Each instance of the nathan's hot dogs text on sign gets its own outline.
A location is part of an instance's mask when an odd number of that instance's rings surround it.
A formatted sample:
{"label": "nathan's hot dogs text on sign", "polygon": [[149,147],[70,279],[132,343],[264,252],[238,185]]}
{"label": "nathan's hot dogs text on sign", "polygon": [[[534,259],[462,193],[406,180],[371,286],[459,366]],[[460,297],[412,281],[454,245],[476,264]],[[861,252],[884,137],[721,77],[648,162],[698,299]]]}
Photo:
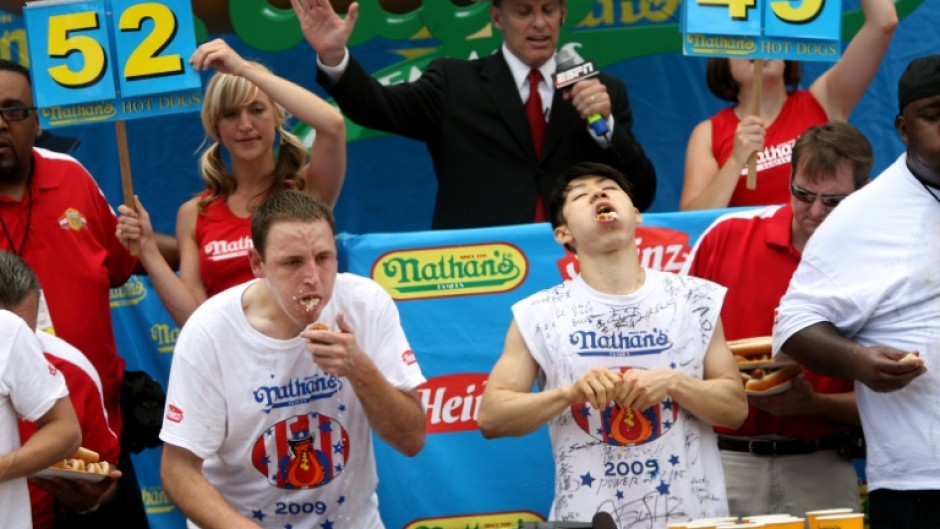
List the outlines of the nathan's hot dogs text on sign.
{"label": "nathan's hot dogs text on sign", "polygon": [[100,457],[98,453],[81,446],[71,458],[64,459],[50,466],[50,468],[55,468],[97,474],[108,475],[112,469],[110,464],[106,461],[100,461]]}
{"label": "nathan's hot dogs text on sign", "polygon": [[[745,390],[751,392],[763,392],[790,381],[802,373],[802,365],[795,363],[790,363],[778,369],[772,370],[761,370],[763,373],[752,372],[752,378],[745,383]],[[754,376],[762,373],[762,376]]]}

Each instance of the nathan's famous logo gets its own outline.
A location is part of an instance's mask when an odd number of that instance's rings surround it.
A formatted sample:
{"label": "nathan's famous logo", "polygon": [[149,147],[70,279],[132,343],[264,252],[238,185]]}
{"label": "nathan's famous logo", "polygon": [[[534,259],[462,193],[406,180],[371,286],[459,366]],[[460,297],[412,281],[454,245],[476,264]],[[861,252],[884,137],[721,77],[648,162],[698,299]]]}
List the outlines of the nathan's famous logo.
{"label": "nathan's famous logo", "polygon": [[536,513],[529,511],[508,511],[510,512],[482,513],[434,518],[426,518],[415,520],[407,524],[403,529],[466,529],[470,528],[481,529],[514,529],[521,526],[525,522],[542,522],[546,520]]}
{"label": "nathan's famous logo", "polygon": [[[576,350],[576,354],[583,357],[621,357],[638,356],[662,353],[672,348],[673,344],[665,330],[654,329],[648,331],[600,333],[596,331],[577,330],[571,333],[568,337],[569,342]],[[635,305],[624,309],[619,309],[614,311],[611,316],[612,321],[635,321],[646,318]]]}
{"label": "nathan's famous logo", "polygon": [[[573,404],[571,410],[574,420],[583,431],[592,437],[609,445],[616,446],[631,446],[644,444],[658,439],[676,424],[679,413],[679,406],[668,395],[663,401],[644,410],[631,409],[609,404],[604,410],[598,411],[585,402]],[[632,368],[620,368],[621,373]]]}
{"label": "nathan's famous logo", "polygon": [[161,514],[170,512],[176,509],[174,504],[170,501],[162,487],[143,487],[141,490],[142,499],[148,514]]}
{"label": "nathan's famous logo", "polygon": [[163,323],[156,323],[151,328],[151,339],[156,344],[158,352],[163,353],[173,353],[180,331],[180,327]]}
{"label": "nathan's famous logo", "polygon": [[711,53],[722,56],[735,55],[743,55],[745,56],[753,54],[757,48],[756,42],[753,38],[745,37],[719,36],[709,36],[698,34],[690,34],[686,37],[688,42],[692,45],[695,52],[704,54]]}
{"label": "nathan's famous logo", "polygon": [[62,126],[101,121],[106,121],[114,118],[117,114],[117,110],[112,102],[96,102],[94,103],[84,103],[67,106],[48,107],[41,109],[42,117],[46,119],[51,126]]}
{"label": "nathan's famous logo", "polygon": [[426,412],[426,433],[443,433],[474,430],[478,429],[477,420],[480,402],[488,375],[484,373],[464,373],[447,375],[431,378],[417,389]]}
{"label": "nathan's famous logo", "polygon": [[253,445],[251,459],[253,467],[266,478],[270,484],[278,488],[291,490],[316,488],[331,482],[345,469],[349,456],[350,445],[347,431],[338,420],[316,412],[303,415],[298,415],[276,423],[264,431]]}
{"label": "nathan's famous logo", "polygon": [[287,406],[301,405],[312,401],[331,397],[339,392],[343,386],[342,381],[333,375],[323,376],[313,375],[302,378],[293,379],[280,386],[263,386],[256,388],[253,392],[254,400],[264,406],[262,411],[269,414],[271,410]]}
{"label": "nathan's famous logo", "polygon": [[528,270],[528,264],[525,256],[519,248],[507,243],[452,246],[412,250],[394,251],[381,256],[373,267],[371,276],[396,300],[421,299],[507,292],[516,288],[525,280]]}
{"label": "nathan's famous logo", "polygon": [[[683,267],[690,251],[688,232],[659,227],[637,226],[636,238],[641,266],[646,268],[678,273]],[[573,279],[579,272],[577,256],[566,250],[565,255],[556,262],[561,276],[565,280]]]}
{"label": "nathan's famous logo", "polygon": [[147,290],[142,280],[137,275],[132,275],[124,285],[110,290],[110,304],[111,308],[115,308],[119,307],[139,304],[147,295]]}
{"label": "nathan's famous logo", "polygon": [[79,211],[70,207],[65,210],[58,220],[59,224],[62,229],[70,229],[74,231],[80,231],[87,226],[87,218]]}

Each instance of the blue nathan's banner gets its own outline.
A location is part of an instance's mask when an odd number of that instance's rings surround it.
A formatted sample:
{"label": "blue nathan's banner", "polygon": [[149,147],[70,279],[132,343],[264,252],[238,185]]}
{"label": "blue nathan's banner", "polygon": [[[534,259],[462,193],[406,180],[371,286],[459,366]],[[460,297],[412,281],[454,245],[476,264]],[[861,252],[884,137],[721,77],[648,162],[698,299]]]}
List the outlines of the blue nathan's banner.
{"label": "blue nathan's banner", "polygon": [[683,51],[684,55],[713,57],[717,56],[750,59],[770,59],[836,61],[841,53],[841,2],[837,0],[689,0],[682,2],[681,19],[681,30],[683,34]]}
{"label": "blue nathan's banner", "polygon": [[[555,242],[548,224],[483,229],[363,235],[341,234],[338,239],[342,270],[374,279],[395,299],[406,334],[428,381],[418,390],[427,415],[427,444],[415,458],[406,458],[376,439],[380,508],[387,529],[452,529],[517,527],[520,521],[545,521],[553,490],[553,461],[545,428],[521,438],[486,440],[480,434],[476,420],[485,381],[500,352],[511,318],[510,305],[531,294],[575,276],[578,270],[577,258]],[[131,369],[144,369],[166,384],[173,351],[179,330],[161,304],[147,277],[135,277],[123,287],[112,291],[112,306],[119,349]],[[649,214],[637,233],[641,263],[646,266],[678,273],[697,238],[723,210],[685,213]],[[166,499],[159,477],[159,450],[148,450],[134,458],[144,499],[153,529],[183,528],[181,513]],[[636,504],[637,516],[644,507]]]}
{"label": "blue nathan's banner", "polygon": [[52,0],[27,3],[24,12],[35,100],[43,128],[130,119],[198,110],[201,106],[201,83],[198,73],[186,62],[197,46],[191,8],[189,0],[161,0],[157,2],[141,2],[137,0]]}

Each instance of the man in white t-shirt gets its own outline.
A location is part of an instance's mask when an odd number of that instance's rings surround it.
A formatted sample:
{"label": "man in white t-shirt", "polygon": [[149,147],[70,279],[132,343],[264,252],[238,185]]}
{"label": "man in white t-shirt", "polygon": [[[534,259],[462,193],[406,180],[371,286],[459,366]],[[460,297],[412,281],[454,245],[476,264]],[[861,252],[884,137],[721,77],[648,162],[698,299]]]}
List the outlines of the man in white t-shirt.
{"label": "man in white t-shirt", "polygon": [[[25,477],[73,454],[81,444],[81,434],[77,418],[70,402],[63,376],[44,359],[40,342],[20,317],[6,310],[0,310],[0,513],[3,527],[11,529],[30,529],[32,525],[29,496]],[[37,423],[37,432],[25,443],[20,445],[18,416]],[[0,287],[0,303],[5,299]]]}
{"label": "man in white t-shirt", "polygon": [[[224,291],[202,304],[186,323],[177,342],[168,386],[167,403],[161,439],[165,442],[161,472],[166,493],[187,517],[190,528],[382,528],[376,497],[377,477],[371,439],[371,431],[407,456],[416,455],[425,441],[425,415],[415,388],[425,380],[403,332],[395,304],[382,288],[369,279],[338,272],[333,215],[322,201],[304,193],[288,191],[270,197],[253,213],[250,261],[257,280]],[[313,323],[325,324],[327,330],[311,329]]]}
{"label": "man in white t-shirt", "polygon": [[[478,419],[484,437],[523,436],[548,423],[556,466],[555,491],[550,520],[588,523],[601,513],[609,514],[618,528],[632,527],[665,528],[668,523],[728,514],[724,480],[713,424],[737,428],[747,415],[747,404],[737,367],[724,339],[719,314],[725,288],[708,281],[642,268],[639,263],[635,229],[641,219],[629,195],[629,183],[615,168],[595,163],[583,163],[570,168],[559,180],[550,205],[555,240],[577,253],[581,273],[573,280],[535,294],[516,304],[504,349],[486,384]],[[542,390],[533,394],[530,390],[538,378]]]}
{"label": "man in white t-shirt", "polygon": [[[899,113],[895,123],[907,150],[873,182],[843,201],[812,236],[777,312],[774,333],[774,350],[785,352],[819,374],[857,380],[856,397],[867,444],[866,476],[868,481],[870,521],[871,529],[911,529],[940,526],[940,453],[936,450],[940,420],[937,405],[940,393],[940,275],[940,54],[913,60],[899,79]],[[906,355],[916,351],[920,357]]]}

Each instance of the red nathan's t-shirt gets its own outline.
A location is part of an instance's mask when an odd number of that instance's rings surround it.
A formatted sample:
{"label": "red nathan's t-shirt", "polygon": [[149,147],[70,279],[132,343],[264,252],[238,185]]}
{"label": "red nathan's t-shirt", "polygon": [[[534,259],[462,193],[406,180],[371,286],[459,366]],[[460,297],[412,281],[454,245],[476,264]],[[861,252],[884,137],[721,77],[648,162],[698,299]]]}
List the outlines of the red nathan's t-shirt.
{"label": "red nathan's t-shirt", "polygon": [[[809,91],[801,90],[789,95],[779,115],[767,129],[764,149],[757,154],[757,188],[749,191],[746,187],[747,167],[743,169],[728,207],[740,206],[780,204],[789,201],[789,184],[791,173],[791,162],[792,147],[803,132],[812,126],[825,123],[829,120],[823,108]],[[719,166],[724,166],[733,151],[736,129],[741,120],[735,115],[733,107],[729,107],[710,118],[712,126],[712,151]]]}

